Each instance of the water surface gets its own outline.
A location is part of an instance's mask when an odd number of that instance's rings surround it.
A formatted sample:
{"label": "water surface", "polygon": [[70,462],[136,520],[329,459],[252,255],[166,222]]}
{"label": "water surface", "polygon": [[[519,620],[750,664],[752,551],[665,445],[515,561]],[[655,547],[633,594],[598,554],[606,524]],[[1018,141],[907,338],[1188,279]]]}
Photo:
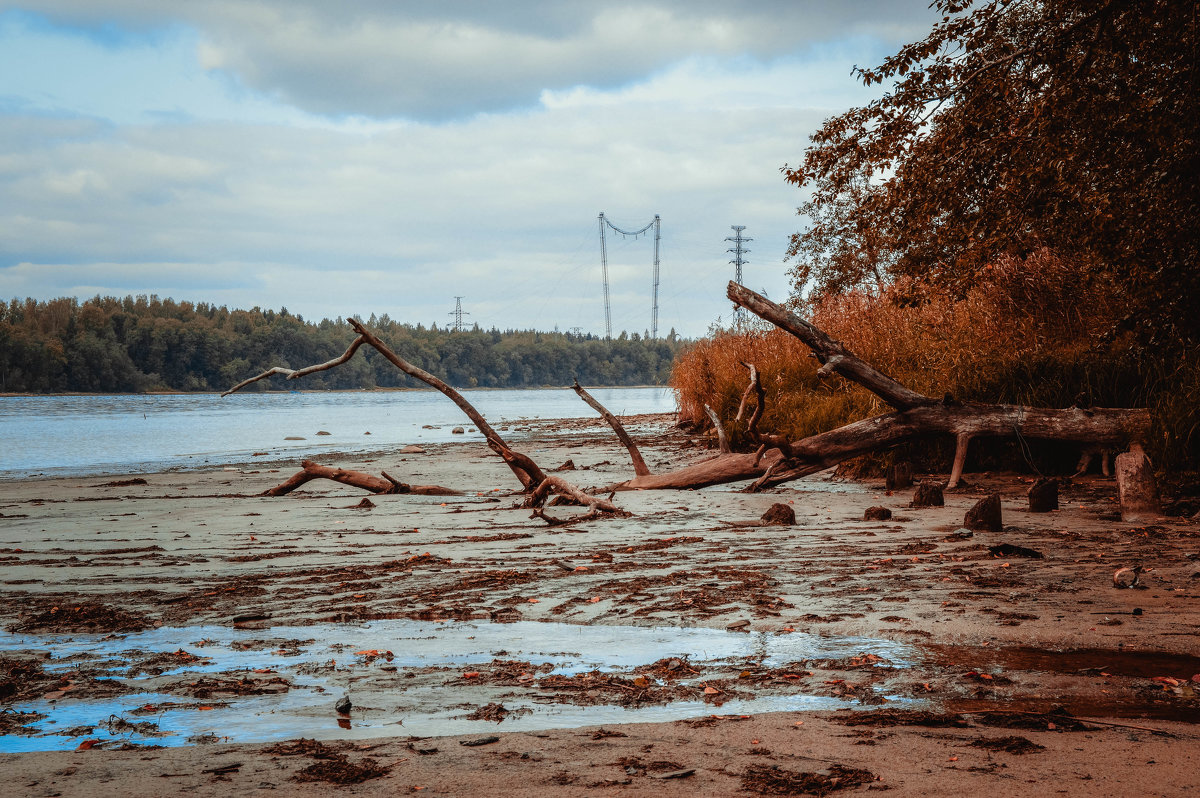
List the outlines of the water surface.
{"label": "water surface", "polygon": [[[409,444],[483,438],[477,433],[452,436],[454,426],[471,426],[460,410],[440,393],[430,390],[403,391],[305,392],[238,394],[222,398],[217,394],[0,397],[0,480],[38,476],[84,476],[208,468],[231,462],[261,462],[315,455],[321,452],[371,452]],[[526,390],[471,390],[463,394],[496,427],[532,419],[597,417],[570,389],[530,389]],[[674,393],[667,388],[599,388],[589,391],[615,414],[674,412]]]}

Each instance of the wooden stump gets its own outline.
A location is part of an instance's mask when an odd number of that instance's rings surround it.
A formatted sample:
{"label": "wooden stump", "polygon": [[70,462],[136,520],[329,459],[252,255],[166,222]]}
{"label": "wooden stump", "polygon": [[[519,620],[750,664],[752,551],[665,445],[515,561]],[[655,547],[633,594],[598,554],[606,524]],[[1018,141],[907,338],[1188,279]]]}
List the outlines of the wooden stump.
{"label": "wooden stump", "polygon": [[1028,491],[1029,511],[1036,513],[1048,512],[1059,509],[1059,485],[1057,479],[1042,478],[1037,480]]}
{"label": "wooden stump", "polygon": [[1161,514],[1161,506],[1155,478],[1151,464],[1140,447],[1134,446],[1127,452],[1117,456],[1115,460],[1115,466],[1122,520],[1128,522],[1146,521]]}
{"label": "wooden stump", "polygon": [[912,475],[911,464],[907,462],[903,462],[892,465],[887,469],[885,477],[885,485],[887,490],[897,490],[906,489],[912,486]]}
{"label": "wooden stump", "polygon": [[944,506],[944,498],[942,484],[934,482],[923,482],[917,486],[910,506],[916,508],[923,507]]}
{"label": "wooden stump", "polygon": [[980,531],[999,532],[1003,531],[1001,501],[999,493],[994,493],[981,500],[968,510],[965,516],[963,526],[969,530]]}

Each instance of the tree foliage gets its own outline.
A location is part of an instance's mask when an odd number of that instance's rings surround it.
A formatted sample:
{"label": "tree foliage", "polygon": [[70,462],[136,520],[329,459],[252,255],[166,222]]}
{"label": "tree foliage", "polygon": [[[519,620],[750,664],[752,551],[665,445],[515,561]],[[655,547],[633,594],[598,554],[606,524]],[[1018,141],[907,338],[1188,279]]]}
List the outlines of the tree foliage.
{"label": "tree foliage", "polygon": [[[311,323],[285,310],[233,310],[204,303],[178,302],[153,296],[97,297],[82,303],[70,297],[41,302],[30,299],[0,304],[0,392],[137,392],[149,390],[220,391],[275,364],[293,368],[324,362],[340,355],[354,338],[354,331],[341,319]],[[594,336],[530,331],[471,330],[458,332],[396,322],[387,316],[372,316],[366,323],[386,342],[412,362],[458,386],[504,388],[570,384],[575,378],[588,385],[665,384],[675,354],[683,343],[672,332],[667,339],[651,340],[636,334],[606,340]],[[387,387],[424,387],[380,357],[370,354],[353,359],[340,368],[306,377],[304,389],[345,389]]]}
{"label": "tree foliage", "polygon": [[891,83],[891,89],[876,101],[825,121],[797,168],[783,167],[788,182],[813,191],[802,211],[811,217],[808,228],[791,239],[796,279],[819,295],[871,284],[878,272],[916,299],[934,294],[962,297],[1001,256],[1025,257],[1045,247],[1117,285],[1129,301],[1120,325],[1157,344],[1196,341],[1200,329],[1194,322],[1200,309],[1200,142],[1196,98],[1200,96],[1200,2],[1190,0],[936,0],[942,19],[924,40],[905,46],[877,68],[856,70],[866,85]]}

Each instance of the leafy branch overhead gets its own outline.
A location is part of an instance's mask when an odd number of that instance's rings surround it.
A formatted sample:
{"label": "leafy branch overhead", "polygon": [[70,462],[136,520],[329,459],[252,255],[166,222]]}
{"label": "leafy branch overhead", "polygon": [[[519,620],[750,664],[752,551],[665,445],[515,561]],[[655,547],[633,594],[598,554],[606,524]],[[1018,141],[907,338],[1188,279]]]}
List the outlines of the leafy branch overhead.
{"label": "leafy branch overhead", "polygon": [[992,261],[1004,255],[1023,257],[1043,247],[1090,265],[1098,277],[1115,281],[1130,298],[1125,326],[1142,328],[1151,340],[1194,340],[1200,333],[1191,320],[1200,308],[1200,243],[1195,233],[1200,218],[1200,141],[1194,97],[1200,96],[1200,1],[1185,0],[937,0],[942,19],[924,40],[907,45],[876,68],[856,70],[864,84],[892,84],[881,98],[830,119],[815,133],[800,165],[783,169],[788,181],[812,193],[801,211],[811,223],[790,242],[798,288],[807,282],[818,295],[889,280],[903,284],[912,299],[933,291],[959,295],[978,282]]}

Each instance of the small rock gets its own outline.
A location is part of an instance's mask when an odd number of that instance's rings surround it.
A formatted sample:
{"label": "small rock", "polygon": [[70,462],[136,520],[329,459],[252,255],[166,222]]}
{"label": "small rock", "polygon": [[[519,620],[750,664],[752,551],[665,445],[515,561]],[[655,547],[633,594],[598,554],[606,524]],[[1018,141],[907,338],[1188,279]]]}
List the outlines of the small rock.
{"label": "small rock", "polygon": [[422,429],[435,429],[437,428],[433,425],[425,424],[426,425],[422,425]]}
{"label": "small rock", "polygon": [[980,531],[999,532],[1003,531],[1001,504],[999,493],[994,493],[978,502],[966,512],[963,526],[968,529]]}
{"label": "small rock", "polygon": [[337,701],[335,705],[335,710],[340,714],[344,715],[349,714],[352,707],[351,701],[347,694]]}
{"label": "small rock", "polygon": [[790,505],[775,502],[761,518],[764,526],[783,526],[794,525],[796,522],[795,512]]}
{"label": "small rock", "polygon": [[316,433],[317,436],[327,436],[331,435],[331,433],[327,431],[321,430]]}
{"label": "small rock", "polygon": [[890,509],[882,506],[873,506],[866,509],[864,516],[864,520],[871,521],[885,521],[892,519],[892,513]]}
{"label": "small rock", "polygon": [[947,537],[948,540],[965,540],[973,538],[974,534],[972,530],[965,528],[959,528],[950,533]]}
{"label": "small rock", "polygon": [[374,508],[377,506],[370,499],[364,497],[358,504],[353,506],[353,509],[358,509],[369,510]]}
{"label": "small rock", "polygon": [[912,473],[911,464],[907,462],[902,462],[893,465],[887,469],[885,476],[885,485],[887,490],[893,490],[906,489],[912,485]]}
{"label": "small rock", "polygon": [[301,436],[286,436],[283,440],[292,441],[302,441],[307,439]]}
{"label": "small rock", "polygon": [[1056,479],[1041,478],[1035,482],[1028,491],[1029,511],[1037,513],[1048,512],[1059,509],[1059,485]]}
{"label": "small rock", "polygon": [[488,736],[467,740],[460,740],[459,743],[463,746],[472,747],[486,745],[498,742],[500,738],[497,736]]}
{"label": "small rock", "polygon": [[465,429],[460,426],[452,429],[451,432],[453,434],[465,434]]}
{"label": "small rock", "polygon": [[576,466],[572,459],[568,459],[554,471],[567,471],[576,470]]}
{"label": "small rock", "polygon": [[400,449],[398,453],[409,454],[422,454],[426,452],[421,446],[413,444],[414,445],[408,445]]}
{"label": "small rock", "polygon": [[910,506],[915,508],[920,507],[925,507],[944,506],[944,498],[942,484],[934,482],[923,482],[919,484],[914,492]]}

